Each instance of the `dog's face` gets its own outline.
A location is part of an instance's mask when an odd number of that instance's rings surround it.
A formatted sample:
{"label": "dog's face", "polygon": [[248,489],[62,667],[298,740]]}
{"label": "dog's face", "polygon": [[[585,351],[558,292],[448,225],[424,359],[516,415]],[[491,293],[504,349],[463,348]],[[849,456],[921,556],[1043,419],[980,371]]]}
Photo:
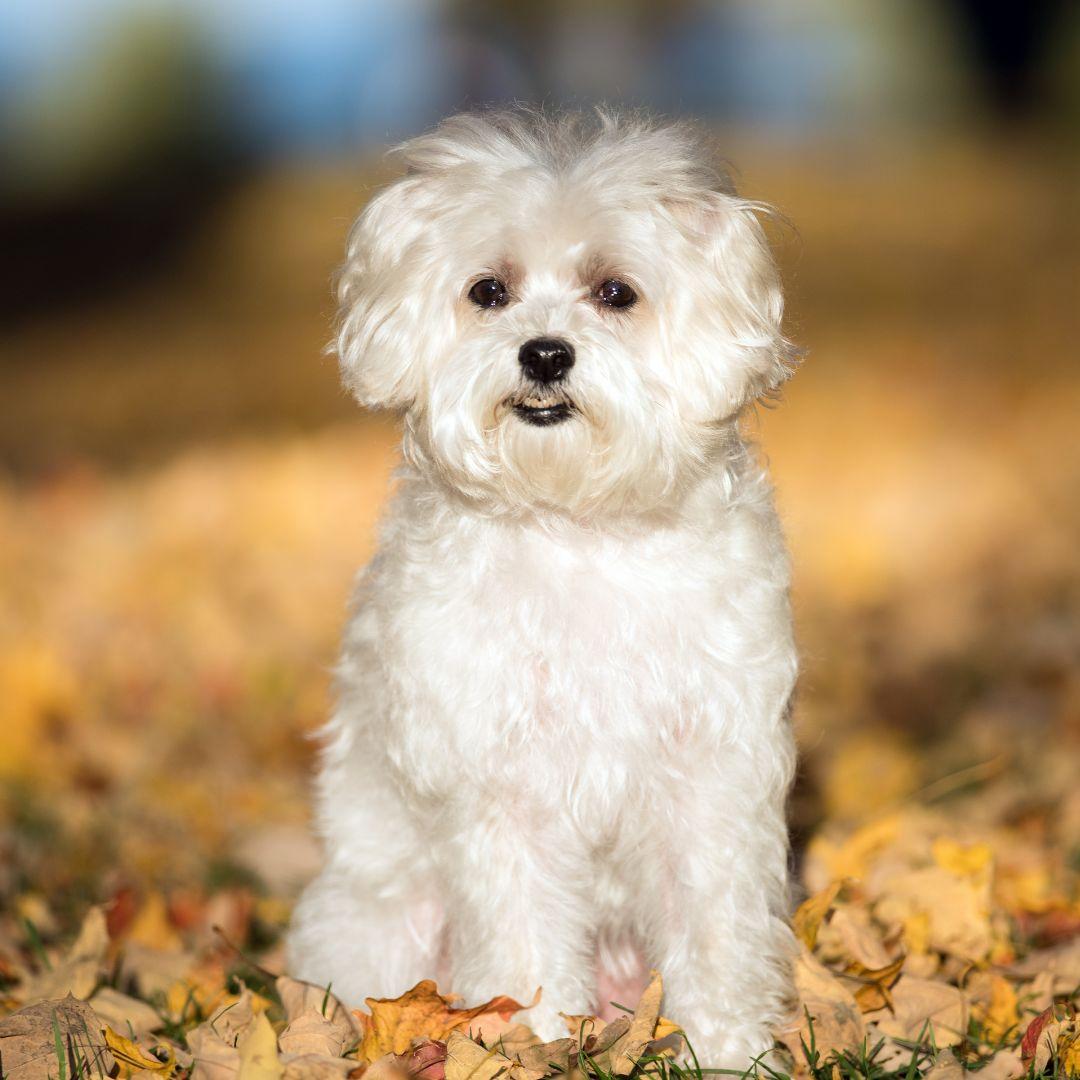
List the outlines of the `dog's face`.
{"label": "dog's face", "polygon": [[753,206],[720,189],[685,129],[605,120],[586,132],[580,120],[545,121],[512,115],[456,118],[403,148],[412,171],[374,197],[354,228],[339,291],[343,311],[338,346],[347,383],[362,403],[405,413],[407,456],[467,496],[497,509],[550,508],[582,514],[655,508],[672,499],[707,465],[743,405],[775,389],[789,372],[790,351],[779,329],[783,302],[773,264]]}

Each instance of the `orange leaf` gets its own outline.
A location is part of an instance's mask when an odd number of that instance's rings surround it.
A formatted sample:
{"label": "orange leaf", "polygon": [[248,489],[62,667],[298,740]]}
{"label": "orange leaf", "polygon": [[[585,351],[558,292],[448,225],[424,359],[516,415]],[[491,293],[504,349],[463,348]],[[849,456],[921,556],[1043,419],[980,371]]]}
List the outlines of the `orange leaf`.
{"label": "orange leaf", "polygon": [[535,1005],[539,1001],[540,991],[529,1005],[523,1005],[507,996],[498,996],[481,1005],[465,1009],[452,1007],[453,998],[440,995],[434,980],[424,980],[397,999],[365,999],[371,1015],[359,1011],[355,1012],[363,1031],[360,1053],[363,1060],[370,1063],[388,1053],[401,1054],[409,1049],[415,1038],[445,1041],[452,1031],[463,1029],[490,1041],[509,1025],[510,1018],[517,1012]]}

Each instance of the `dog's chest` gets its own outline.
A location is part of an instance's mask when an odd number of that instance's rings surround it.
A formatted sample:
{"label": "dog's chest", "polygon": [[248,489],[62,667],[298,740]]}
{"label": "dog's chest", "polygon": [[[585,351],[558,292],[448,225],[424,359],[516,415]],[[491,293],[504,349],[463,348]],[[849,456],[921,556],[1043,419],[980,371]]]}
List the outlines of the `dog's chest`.
{"label": "dog's chest", "polygon": [[402,714],[404,724],[429,724],[435,715],[448,741],[480,765],[488,756],[505,763],[508,749],[523,758],[555,754],[585,762],[598,756],[648,760],[649,756],[677,750],[722,698],[717,687],[736,670],[720,654],[738,657],[748,615],[737,599],[743,585],[734,575],[729,582],[714,551],[699,551],[676,543],[591,540],[574,545],[546,535],[503,532],[481,544],[446,547],[439,558],[412,559],[395,584],[383,647],[393,651],[392,665],[408,674],[399,684],[407,705]]}

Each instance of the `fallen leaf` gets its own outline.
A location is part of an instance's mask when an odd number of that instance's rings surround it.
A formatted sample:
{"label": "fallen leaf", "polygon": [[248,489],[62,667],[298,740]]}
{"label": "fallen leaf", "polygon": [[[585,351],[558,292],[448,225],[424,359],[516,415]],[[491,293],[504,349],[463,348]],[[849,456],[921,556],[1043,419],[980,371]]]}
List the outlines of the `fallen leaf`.
{"label": "fallen leaf", "polygon": [[516,1058],[528,1071],[538,1071],[545,1076],[555,1071],[566,1072],[570,1070],[572,1059],[576,1058],[579,1043],[571,1037],[547,1043],[528,1047],[511,1056]]}
{"label": "fallen leaf", "polygon": [[236,1080],[279,1080],[285,1070],[277,1054],[277,1041],[273,1030],[264,1013],[259,1013],[236,1046],[239,1056],[239,1067]]}
{"label": "fallen leaf", "polygon": [[908,929],[910,919],[925,918],[926,943],[910,941],[911,948],[921,951],[921,945],[971,961],[981,961],[990,951],[993,941],[989,882],[960,877],[938,866],[930,866],[891,876],[882,886],[882,894],[874,905],[874,916],[884,925],[901,925]]}
{"label": "fallen leaf", "polygon": [[129,1076],[138,1071],[147,1071],[162,1077],[171,1077],[176,1067],[175,1055],[170,1052],[164,1062],[145,1050],[136,1042],[115,1032],[110,1025],[104,1028],[105,1041],[122,1071],[122,1075]]}
{"label": "fallen leaf", "polygon": [[[360,1067],[355,1060],[322,1056],[309,1054],[290,1058],[284,1062],[282,1080],[337,1080],[359,1074]],[[368,1080],[379,1080],[376,1076]],[[368,1077],[369,1073],[365,1071],[364,1076]]]}
{"label": "fallen leaf", "polygon": [[888,966],[895,958],[882,942],[876,930],[872,928],[869,913],[865,908],[857,908],[852,905],[843,905],[836,910],[829,922],[828,931],[831,946],[830,950],[822,949],[819,955],[827,961],[838,960],[844,963],[855,963],[868,970],[880,970]]}
{"label": "fallen leaf", "polygon": [[902,956],[880,968],[870,969],[857,962],[850,964],[844,975],[858,982],[858,987],[854,991],[854,997],[862,1012],[867,1013],[884,1007],[893,1008],[891,989],[899,979],[906,957]]}
{"label": "fallen leaf", "polygon": [[162,1028],[165,1023],[156,1010],[141,1000],[122,993],[110,986],[101,986],[90,999],[90,1004],[100,1019],[113,1028],[120,1030],[131,1030],[136,1038],[147,1035]]}
{"label": "fallen leaf", "polygon": [[546,1074],[545,1070],[530,1069],[512,1060],[494,1048],[487,1049],[457,1030],[451,1032],[446,1042],[445,1080],[493,1080],[497,1075],[512,1080],[541,1080]]}
{"label": "fallen leaf", "polygon": [[310,1009],[314,1009],[333,1025],[346,1049],[350,1049],[357,1044],[362,1036],[363,1030],[356,1016],[336,997],[327,989],[285,976],[280,976],[276,981],[275,986],[285,1012],[286,1018],[290,1023]]}
{"label": "fallen leaf", "polygon": [[1025,1070],[1018,1047],[1014,1048],[1002,1048],[993,1056],[989,1062],[978,1070],[979,1080],[1014,1080],[1024,1074]]}
{"label": "fallen leaf", "polygon": [[954,987],[944,983],[902,975],[891,991],[893,1007],[867,1014],[867,1020],[872,1020],[885,1033],[899,1039],[926,1042],[932,1039],[936,1046],[953,1046],[965,1039],[968,1023],[968,1006],[964,994]]}
{"label": "fallen leaf", "polygon": [[792,927],[797,937],[811,950],[815,947],[820,927],[830,911],[843,886],[842,881],[835,881],[800,904],[792,918]]}
{"label": "fallen leaf", "polygon": [[795,1028],[782,1033],[782,1037],[798,1065],[805,1061],[802,1043],[808,1047],[813,1043],[824,1059],[832,1052],[856,1048],[862,1044],[866,1031],[862,1016],[854,997],[842,983],[804,948],[795,964],[795,987],[799,997],[800,1012]]}
{"label": "fallen leaf", "polygon": [[75,941],[62,961],[49,970],[44,971],[26,981],[15,991],[22,1003],[31,1004],[38,1001],[60,999],[68,995],[84,1000],[90,997],[103,973],[109,941],[104,912],[101,907],[93,907],[87,913]]}
{"label": "fallen leaf", "polygon": [[235,1080],[240,1062],[239,1052],[235,1046],[228,1043],[217,1034],[208,1023],[203,1023],[186,1034],[187,1045],[194,1058],[192,1080]]}
{"label": "fallen leaf", "polygon": [[365,999],[371,1015],[356,1010],[355,1014],[363,1031],[360,1052],[361,1059],[370,1063],[389,1053],[401,1054],[410,1048],[413,1038],[426,1038],[445,1041],[451,1032],[461,1028],[467,1028],[487,1041],[495,1040],[509,1025],[510,1018],[516,1013],[531,1007],[539,1001],[539,993],[530,1005],[523,1005],[503,995],[473,1008],[454,1008],[451,999],[440,995],[434,980],[423,980],[401,997],[393,999]]}
{"label": "fallen leaf", "polygon": [[30,1006],[0,1020],[0,1056],[5,1080],[51,1080],[63,1074],[72,1077],[99,1072],[110,1076],[117,1067],[102,1034],[102,1023],[88,1004],[69,995],[61,1000],[48,1000]]}
{"label": "fallen leaf", "polygon": [[922,1080],[962,1080],[966,1073],[963,1065],[950,1049],[938,1055],[932,1067],[923,1075]]}
{"label": "fallen leaf", "polygon": [[660,973],[653,971],[650,980],[636,1007],[626,1034],[611,1046],[608,1052],[610,1060],[610,1071],[617,1076],[627,1076],[631,1073],[644,1053],[646,1045],[653,1039],[659,1017],[663,993],[663,985]]}
{"label": "fallen leaf", "polygon": [[282,1053],[301,1055],[318,1055],[330,1057],[341,1057],[345,1048],[341,1030],[314,1008],[309,1008],[305,1013],[290,1022],[278,1038],[279,1046]]}
{"label": "fallen leaf", "polygon": [[976,1017],[982,1024],[984,1037],[990,1042],[996,1044],[1000,1043],[1017,1032],[1020,1022],[1017,993],[1009,980],[994,973],[991,977],[990,998],[989,1003],[974,1010]]}

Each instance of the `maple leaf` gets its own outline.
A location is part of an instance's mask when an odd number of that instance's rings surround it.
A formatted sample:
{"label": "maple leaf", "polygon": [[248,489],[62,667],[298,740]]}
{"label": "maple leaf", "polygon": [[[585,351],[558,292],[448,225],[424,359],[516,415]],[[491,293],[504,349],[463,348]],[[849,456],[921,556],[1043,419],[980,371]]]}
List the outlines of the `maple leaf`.
{"label": "maple leaf", "polygon": [[358,1010],[354,1012],[363,1030],[360,1051],[361,1059],[371,1063],[388,1053],[401,1054],[408,1050],[413,1040],[419,1038],[445,1041],[451,1032],[465,1028],[486,1040],[492,1040],[508,1027],[510,1019],[517,1012],[533,1007],[539,1000],[539,990],[531,1003],[524,1005],[507,996],[499,996],[473,1008],[458,1008],[453,1005],[454,998],[440,995],[434,980],[423,980],[400,997],[391,999],[366,998],[370,1015]]}

